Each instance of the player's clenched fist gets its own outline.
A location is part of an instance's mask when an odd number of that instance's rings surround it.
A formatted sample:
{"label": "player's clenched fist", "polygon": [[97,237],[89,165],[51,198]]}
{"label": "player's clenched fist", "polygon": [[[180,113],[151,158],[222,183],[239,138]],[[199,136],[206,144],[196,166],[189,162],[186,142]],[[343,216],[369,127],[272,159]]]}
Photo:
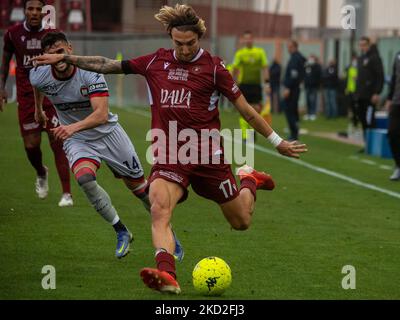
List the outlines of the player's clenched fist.
{"label": "player's clenched fist", "polygon": [[67,139],[73,135],[76,131],[74,126],[73,125],[69,125],[65,126],[62,125],[56,128],[52,129],[51,130],[53,134],[54,134],[55,138],[60,140],[63,141]]}
{"label": "player's clenched fist", "polygon": [[48,119],[45,112],[44,111],[36,110],[35,109],[35,113],[34,117],[36,122],[40,124],[43,128],[46,128]]}
{"label": "player's clenched fist", "polygon": [[298,158],[300,157],[300,153],[303,153],[308,151],[306,144],[300,144],[299,145],[297,141],[294,141],[290,142],[283,140],[277,147],[278,152],[281,154],[289,157]]}

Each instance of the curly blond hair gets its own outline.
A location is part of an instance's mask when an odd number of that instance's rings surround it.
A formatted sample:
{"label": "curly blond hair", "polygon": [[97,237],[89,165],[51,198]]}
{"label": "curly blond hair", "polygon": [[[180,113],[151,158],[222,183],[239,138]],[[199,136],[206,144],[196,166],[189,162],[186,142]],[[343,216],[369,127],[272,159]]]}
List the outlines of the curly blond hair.
{"label": "curly blond hair", "polygon": [[162,23],[166,28],[168,33],[171,34],[172,29],[175,28],[182,32],[191,31],[197,34],[201,38],[205,34],[206,30],[205,24],[204,20],[199,17],[191,6],[186,5],[176,4],[175,7],[164,6],[160,9],[159,13],[155,14],[155,19]]}

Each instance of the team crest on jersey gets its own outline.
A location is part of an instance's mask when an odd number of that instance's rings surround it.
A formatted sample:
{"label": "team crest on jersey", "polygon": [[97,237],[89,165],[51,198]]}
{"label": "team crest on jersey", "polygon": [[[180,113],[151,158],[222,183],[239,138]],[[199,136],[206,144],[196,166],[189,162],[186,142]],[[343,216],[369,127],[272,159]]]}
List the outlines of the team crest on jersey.
{"label": "team crest on jersey", "polygon": [[165,70],[169,67],[170,63],[168,62],[164,62],[164,70]]}
{"label": "team crest on jersey", "polygon": [[56,96],[58,95],[58,91],[59,87],[58,86],[56,83],[53,83],[43,86],[41,90],[47,95],[50,96]]}
{"label": "team crest on jersey", "polygon": [[86,86],[82,86],[80,89],[80,92],[82,96],[87,97],[88,95],[88,88]]}
{"label": "team crest on jersey", "polygon": [[197,66],[196,66],[192,68],[192,72],[196,74],[199,74],[201,71],[201,67]]}
{"label": "team crest on jersey", "polygon": [[24,42],[26,38],[25,36],[21,36],[21,41]]}

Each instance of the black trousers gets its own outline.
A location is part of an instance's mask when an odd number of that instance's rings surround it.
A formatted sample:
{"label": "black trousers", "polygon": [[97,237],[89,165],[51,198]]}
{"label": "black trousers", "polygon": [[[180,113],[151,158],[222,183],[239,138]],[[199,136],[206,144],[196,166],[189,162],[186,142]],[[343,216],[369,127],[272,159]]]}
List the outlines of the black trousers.
{"label": "black trousers", "polygon": [[391,110],[389,114],[389,125],[388,132],[389,142],[396,166],[400,168],[400,104],[396,104],[398,105],[392,105]]}
{"label": "black trousers", "polygon": [[357,105],[357,101],[353,93],[346,95],[348,107],[348,113],[351,113],[351,120],[354,127],[357,127],[358,125],[359,119],[358,121]]}
{"label": "black trousers", "polygon": [[357,114],[358,118],[361,123],[363,131],[365,138],[365,133],[366,129],[375,128],[376,124],[375,120],[375,116],[376,106],[371,103],[370,99],[359,99],[357,102]]}
{"label": "black trousers", "polygon": [[300,88],[290,89],[290,94],[288,98],[284,99],[283,104],[284,102],[284,110],[285,114],[288,124],[290,132],[289,140],[298,140],[299,134],[299,115],[298,104],[300,93]]}

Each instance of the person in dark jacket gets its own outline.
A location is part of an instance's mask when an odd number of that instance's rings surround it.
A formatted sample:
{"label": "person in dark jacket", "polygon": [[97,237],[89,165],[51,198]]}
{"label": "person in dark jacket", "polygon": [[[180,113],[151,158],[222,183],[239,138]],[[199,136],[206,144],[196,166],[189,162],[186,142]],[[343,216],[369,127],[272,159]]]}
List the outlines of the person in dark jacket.
{"label": "person in dark jacket", "polygon": [[363,128],[364,138],[366,129],[375,127],[375,113],[376,107],[379,102],[379,96],[383,88],[384,82],[384,73],[382,61],[379,55],[377,48],[371,44],[369,37],[362,37],[359,42],[361,54],[357,62],[357,74],[358,72],[356,87],[357,110],[358,116]]}
{"label": "person in dark jacket", "polygon": [[306,93],[307,109],[307,113],[304,118],[306,120],[316,120],[317,109],[318,101],[318,91],[320,87],[321,83],[322,72],[322,68],[318,61],[318,58],[314,55],[310,55],[306,63],[305,68],[305,73],[304,84]]}
{"label": "person in dark jacket", "polygon": [[339,83],[338,72],[337,65],[335,60],[331,60],[326,68],[324,69],[322,78],[325,96],[325,114],[328,119],[334,118],[338,116],[337,99],[337,91]]}
{"label": "person in dark jacket", "polygon": [[299,134],[299,115],[298,104],[300,93],[300,85],[304,79],[305,69],[305,64],[306,60],[302,54],[298,50],[298,44],[295,40],[290,40],[287,46],[290,57],[286,68],[284,80],[284,87],[283,96],[284,108],[290,132],[288,140],[298,140]]}
{"label": "person in dark jacket", "polygon": [[389,110],[389,126],[388,130],[389,142],[392,153],[396,166],[395,170],[389,180],[396,181],[400,181],[400,52],[398,52],[396,56],[394,61],[391,81],[390,86],[390,91],[388,96],[388,100],[386,105]]}
{"label": "person in dark jacket", "polygon": [[270,85],[270,95],[272,110],[273,113],[279,113],[281,112],[280,107],[280,99],[279,94],[280,96],[281,76],[281,66],[278,60],[275,58],[269,69]]}

